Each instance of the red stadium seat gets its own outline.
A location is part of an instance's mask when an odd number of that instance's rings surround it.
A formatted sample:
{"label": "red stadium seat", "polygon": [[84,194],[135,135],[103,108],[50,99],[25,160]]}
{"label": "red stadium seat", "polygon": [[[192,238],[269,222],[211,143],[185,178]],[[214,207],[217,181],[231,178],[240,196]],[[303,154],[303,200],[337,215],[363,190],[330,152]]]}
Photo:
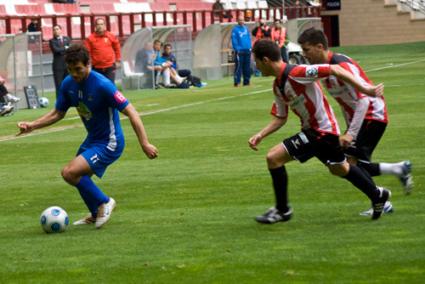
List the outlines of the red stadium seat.
{"label": "red stadium seat", "polygon": [[75,4],[65,4],[53,3],[53,8],[56,13],[65,14],[76,14],[80,13],[80,10],[79,5]]}
{"label": "red stadium seat", "polygon": [[93,13],[99,14],[100,13],[115,13],[115,9],[113,3],[91,3],[90,6],[90,12]]}
{"label": "red stadium seat", "polygon": [[17,14],[24,15],[45,15],[46,13],[44,9],[44,5],[34,4],[30,4],[26,5],[22,4],[23,5],[15,5],[15,9]]}
{"label": "red stadium seat", "polygon": [[5,5],[0,5],[0,16],[4,16],[7,15],[6,10],[6,9]]}

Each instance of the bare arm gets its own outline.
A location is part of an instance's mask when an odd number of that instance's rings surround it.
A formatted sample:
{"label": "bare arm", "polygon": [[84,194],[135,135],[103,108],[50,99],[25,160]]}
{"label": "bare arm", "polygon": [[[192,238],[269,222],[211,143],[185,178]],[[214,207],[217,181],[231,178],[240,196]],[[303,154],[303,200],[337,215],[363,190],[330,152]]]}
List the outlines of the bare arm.
{"label": "bare arm", "polygon": [[250,147],[254,150],[258,151],[257,147],[260,142],[266,137],[273,133],[279,129],[286,123],[286,119],[277,117],[275,117],[270,123],[259,132],[251,137],[248,142],[249,146]]}
{"label": "bare arm", "polygon": [[139,143],[147,157],[151,159],[152,159],[156,158],[158,154],[158,150],[157,149],[154,145],[150,144],[143,124],[141,119],[135,108],[130,104],[128,104],[122,111],[129,119],[132,126],[137,137],[139,141]]}
{"label": "bare arm", "polygon": [[383,83],[381,83],[375,86],[371,85],[367,85],[365,86],[360,83],[352,74],[339,65],[330,65],[330,70],[331,74],[353,86],[355,88],[362,93],[363,93],[370,96],[382,96],[384,92],[384,87]]}
{"label": "bare arm", "polygon": [[63,119],[66,113],[54,109],[42,116],[36,120],[31,122],[19,122],[17,126],[20,130],[20,132],[16,135],[20,135],[24,134],[29,133],[34,130],[37,129],[45,127],[55,123],[60,120]]}

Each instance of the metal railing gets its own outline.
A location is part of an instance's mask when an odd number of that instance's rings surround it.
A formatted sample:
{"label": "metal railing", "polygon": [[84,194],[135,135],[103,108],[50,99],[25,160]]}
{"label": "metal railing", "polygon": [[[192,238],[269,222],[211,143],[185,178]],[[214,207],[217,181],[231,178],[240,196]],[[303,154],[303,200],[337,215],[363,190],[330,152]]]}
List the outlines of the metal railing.
{"label": "metal railing", "polygon": [[261,17],[267,20],[273,20],[284,15],[291,19],[301,17],[320,17],[320,7],[306,6],[286,7],[256,8],[258,9],[239,9],[227,10],[218,16],[211,10],[175,11],[157,11],[137,13],[87,13],[60,15],[0,16],[0,34],[14,34],[27,31],[27,27],[31,20],[35,18],[42,24],[43,41],[51,38],[51,27],[59,23],[67,35],[74,39],[84,39],[90,35],[94,30],[96,18],[101,17],[105,19],[107,29],[118,35],[119,38],[124,39],[137,30],[141,28],[156,26],[179,25],[179,24],[190,25],[192,29],[192,33],[195,34],[210,24],[218,22],[236,22],[239,16],[244,15],[250,21],[254,21]]}
{"label": "metal railing", "polygon": [[425,16],[425,0],[398,0],[399,3],[403,5],[405,5],[414,11],[420,12],[424,14]]}

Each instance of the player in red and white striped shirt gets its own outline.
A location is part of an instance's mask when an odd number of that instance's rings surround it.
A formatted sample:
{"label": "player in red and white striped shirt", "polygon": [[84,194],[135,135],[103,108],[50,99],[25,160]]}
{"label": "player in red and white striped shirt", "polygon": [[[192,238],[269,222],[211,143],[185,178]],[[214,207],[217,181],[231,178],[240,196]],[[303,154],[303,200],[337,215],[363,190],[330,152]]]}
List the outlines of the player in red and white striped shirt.
{"label": "player in red and white striped shirt", "polygon": [[270,209],[263,215],[259,216],[255,219],[261,223],[272,224],[281,221],[288,221],[292,215],[292,210],[289,206],[287,195],[287,176],[285,164],[295,159],[304,162],[315,156],[327,166],[332,174],[345,178],[370,198],[373,209],[372,219],[376,219],[381,216],[384,204],[389,198],[391,194],[388,190],[376,187],[372,179],[356,166],[348,163],[339,144],[339,128],[334,113],[322,91],[319,80],[333,75],[346,82],[368,95],[383,95],[383,85],[374,86],[361,84],[352,74],[338,65],[318,65],[310,66],[302,65],[298,66],[288,65],[282,61],[279,48],[275,43],[269,40],[258,40],[253,48],[256,64],[264,76],[276,76],[273,89],[275,97],[272,112],[274,119],[259,132],[251,137],[248,142],[250,147],[255,150],[260,142],[266,137],[281,128],[286,123],[289,107],[300,118],[302,126],[301,132],[287,139],[270,149],[267,155],[268,168],[271,174],[276,200],[276,207]]}
{"label": "player in red and white striped shirt", "polygon": [[[413,187],[413,181],[411,173],[411,165],[410,161],[405,161],[397,163],[371,163],[371,157],[373,152],[384,132],[388,122],[387,111],[385,101],[383,96],[377,97],[370,97],[365,95],[334,76],[329,76],[324,83],[330,94],[339,103],[346,121],[347,130],[340,138],[341,145],[346,148],[346,153],[349,157],[351,163],[356,163],[365,170],[372,176],[377,176],[383,174],[391,174],[397,176],[400,180],[404,188],[406,193],[410,193]],[[371,85],[373,84],[362,69],[357,62],[345,55],[334,53],[328,49],[328,43],[325,34],[320,30],[312,28],[303,32],[297,41],[302,45],[304,56],[308,59],[311,64],[338,64],[354,76],[364,85]]]}

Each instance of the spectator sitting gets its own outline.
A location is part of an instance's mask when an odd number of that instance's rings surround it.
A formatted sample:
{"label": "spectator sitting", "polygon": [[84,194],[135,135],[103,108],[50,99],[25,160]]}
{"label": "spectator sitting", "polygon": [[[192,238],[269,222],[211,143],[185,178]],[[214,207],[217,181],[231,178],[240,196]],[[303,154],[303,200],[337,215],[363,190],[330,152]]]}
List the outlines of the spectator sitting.
{"label": "spectator sitting", "polygon": [[37,32],[41,31],[41,28],[37,18],[32,18],[30,23],[27,28],[27,31],[30,32]]}
{"label": "spectator sitting", "polygon": [[14,110],[14,104],[20,101],[20,98],[17,97],[10,94],[5,85],[5,80],[4,78],[0,76],[0,116],[3,116],[10,113]]}
{"label": "spectator sitting", "polygon": [[136,55],[135,64],[135,72],[142,73],[144,73],[145,80],[146,86],[144,87],[153,87],[154,83],[153,81],[155,69],[154,68],[154,62],[156,58],[157,55],[153,47],[153,43],[151,42],[147,42],[144,47],[144,48],[138,51]]}
{"label": "spectator sitting", "polygon": [[165,68],[165,73],[166,75],[169,69],[170,77],[174,83],[178,86],[183,82],[180,80],[185,78],[189,86],[193,85],[197,87],[202,87],[207,84],[201,82],[200,78],[195,76],[191,75],[191,71],[187,69],[183,69],[179,70],[178,68],[177,61],[175,56],[172,52],[172,47],[169,43],[164,45],[164,50],[160,60]]}
{"label": "spectator sitting", "polygon": [[229,12],[231,11],[225,11],[223,4],[219,1],[221,0],[217,0],[213,3],[212,7],[213,13],[215,19],[226,18],[232,18],[230,13]]}

